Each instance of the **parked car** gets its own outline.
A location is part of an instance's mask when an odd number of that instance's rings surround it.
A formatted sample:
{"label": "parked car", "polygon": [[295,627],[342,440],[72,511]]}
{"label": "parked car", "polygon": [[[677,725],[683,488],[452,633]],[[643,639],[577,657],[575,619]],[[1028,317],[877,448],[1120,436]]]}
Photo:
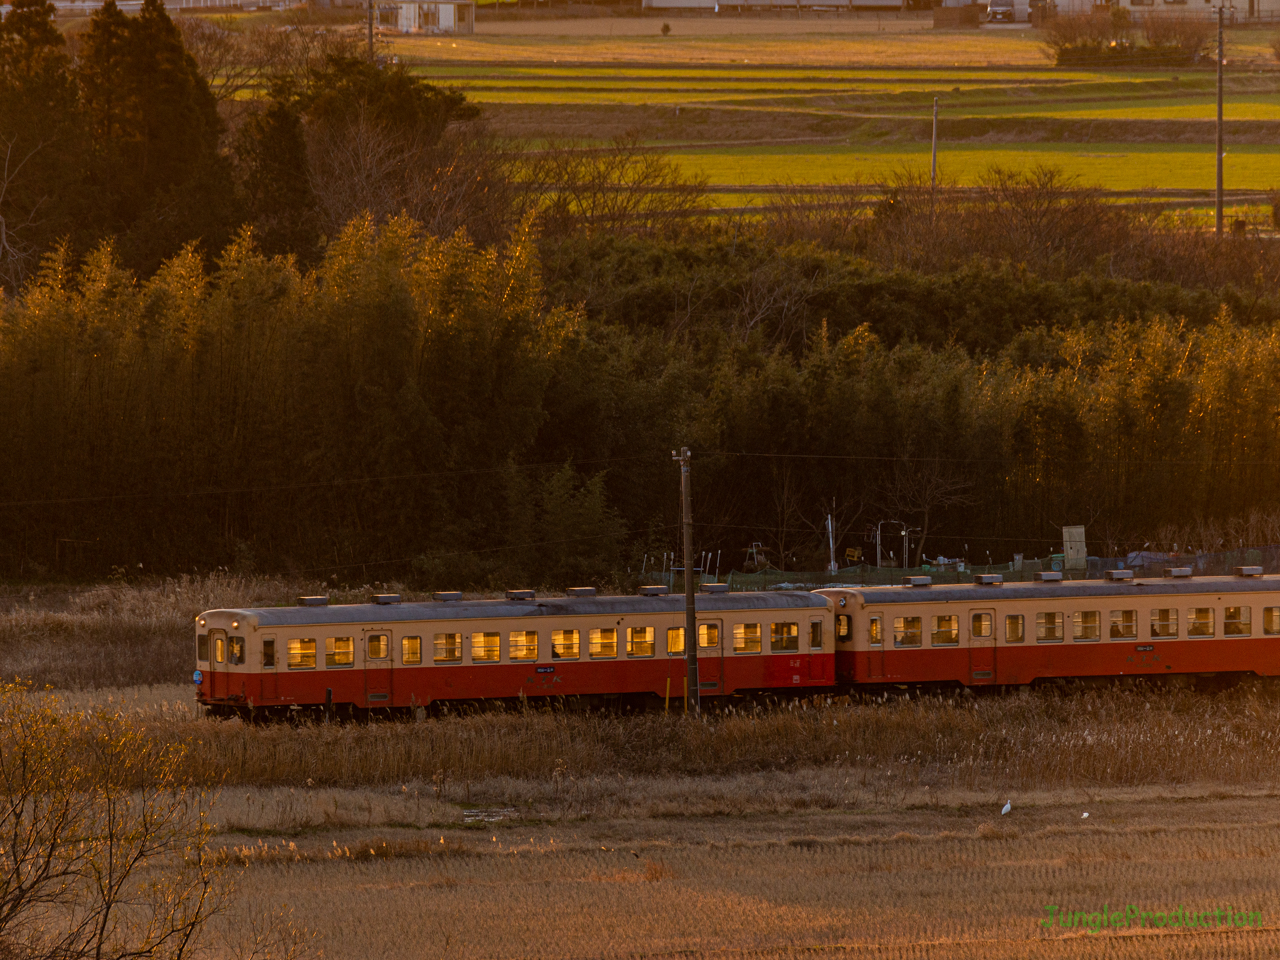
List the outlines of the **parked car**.
{"label": "parked car", "polygon": [[988,0],[987,21],[992,22],[1002,21],[1015,22],[1017,18],[1014,0]]}

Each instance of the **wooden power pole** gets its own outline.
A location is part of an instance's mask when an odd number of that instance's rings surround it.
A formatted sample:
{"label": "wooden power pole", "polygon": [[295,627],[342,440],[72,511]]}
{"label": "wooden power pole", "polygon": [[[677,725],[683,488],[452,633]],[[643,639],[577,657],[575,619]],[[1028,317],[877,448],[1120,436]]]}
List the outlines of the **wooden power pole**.
{"label": "wooden power pole", "polygon": [[1217,56],[1217,114],[1216,137],[1216,237],[1221,240],[1223,233],[1223,84],[1223,70],[1224,48],[1223,33],[1225,0],[1221,0],[1218,9]]}
{"label": "wooden power pole", "polygon": [[687,666],[687,689],[686,700],[696,715],[700,710],[700,694],[698,664],[698,646],[693,553],[693,532],[691,502],[691,476],[690,471],[691,451],[683,446],[677,455],[673,450],[673,458],[680,463],[683,525],[684,578],[685,596],[685,651]]}

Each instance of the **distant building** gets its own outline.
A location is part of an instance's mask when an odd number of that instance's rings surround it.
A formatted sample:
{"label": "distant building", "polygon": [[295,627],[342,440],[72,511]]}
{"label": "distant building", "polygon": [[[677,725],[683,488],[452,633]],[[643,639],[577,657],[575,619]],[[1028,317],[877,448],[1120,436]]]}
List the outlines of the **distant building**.
{"label": "distant building", "polygon": [[397,30],[402,33],[449,34],[474,34],[475,14],[475,0],[427,0],[427,2],[397,2]]}

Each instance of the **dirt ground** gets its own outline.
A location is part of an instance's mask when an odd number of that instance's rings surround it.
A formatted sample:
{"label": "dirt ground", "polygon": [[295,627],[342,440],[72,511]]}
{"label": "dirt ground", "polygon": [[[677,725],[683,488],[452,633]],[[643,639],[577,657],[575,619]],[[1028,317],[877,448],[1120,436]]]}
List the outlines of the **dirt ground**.
{"label": "dirt ground", "polygon": [[[679,803],[639,815],[640,806],[608,817],[585,819],[553,801],[526,806],[515,783],[505,785],[511,804],[458,805],[407,791],[278,793],[224,797],[218,812],[245,832],[225,835],[225,842],[251,852],[239,885],[241,895],[259,903],[288,902],[296,920],[317,933],[326,958],[734,956],[1017,957],[1122,957],[1265,956],[1279,952],[1280,880],[1272,862],[1280,848],[1277,794],[1188,790],[1074,792],[1013,797],[921,793],[834,809],[747,809],[736,815],[681,815]],[[1091,933],[1087,915],[1075,927],[1043,926],[1047,905],[1085,914],[1124,911],[1123,925]],[[741,782],[685,782],[671,797],[703,811],[707,793],[753,787]],[[814,774],[759,775],[760,795],[785,794]],[[324,809],[329,821],[282,831],[281,810],[286,818]],[[1168,926],[1178,912],[1204,926]],[[253,827],[255,808],[274,825]],[[1227,926],[1227,913],[1250,927]]]}

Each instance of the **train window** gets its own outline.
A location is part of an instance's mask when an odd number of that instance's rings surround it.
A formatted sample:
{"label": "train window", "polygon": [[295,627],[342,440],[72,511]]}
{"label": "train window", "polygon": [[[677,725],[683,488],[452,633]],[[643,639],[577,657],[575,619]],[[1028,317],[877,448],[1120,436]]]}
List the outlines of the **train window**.
{"label": "train window", "polygon": [[419,636],[404,636],[402,639],[402,664],[407,665],[419,665],[422,661],[422,638]]}
{"label": "train window", "polygon": [[304,638],[296,638],[287,640],[287,669],[312,669],[316,667],[316,639]]}
{"label": "train window", "polygon": [[462,635],[458,633],[437,633],[434,637],[434,662],[441,663],[457,663],[462,661]]}
{"label": "train window", "polygon": [[390,648],[389,637],[387,634],[372,634],[367,637],[367,657],[370,659],[384,659],[388,657]]}
{"label": "train window", "polygon": [[714,623],[706,623],[698,625],[698,633],[699,647],[706,648],[713,648],[718,647],[719,640],[718,639],[719,625]]}
{"label": "train window", "polygon": [[993,615],[989,613],[974,613],[971,617],[971,636],[977,638],[990,638],[993,634]]}
{"label": "train window", "polygon": [[238,636],[233,636],[229,638],[229,662],[232,664],[243,664],[245,661],[245,641],[244,637]]}
{"label": "train window", "polygon": [[215,638],[214,649],[216,662],[221,663],[225,661],[226,654],[225,645],[226,647],[225,635],[219,633]]}
{"label": "train window", "polygon": [[1177,638],[1179,634],[1179,619],[1177,610],[1170,608],[1151,609],[1151,638]]}
{"label": "train window", "polygon": [[[667,628],[667,651],[668,655],[681,655],[685,653],[684,642],[684,627]],[[699,631],[701,635],[701,626]]]}
{"label": "train window", "polygon": [[814,620],[816,621],[811,621],[810,630],[810,646],[811,650],[821,651],[823,647],[823,622]]}
{"label": "train window", "polygon": [[345,667],[352,666],[354,661],[354,637],[330,637],[325,639],[325,667]]}
{"label": "train window", "polygon": [[1054,612],[1041,612],[1036,614],[1036,638],[1038,643],[1055,643],[1064,641],[1064,617],[1062,613]]}
{"label": "train window", "polygon": [[839,614],[836,619],[836,638],[838,642],[847,642],[852,640],[851,629],[851,616],[846,614]]}
{"label": "train window", "polygon": [[771,652],[799,652],[799,625],[795,622],[771,623]]}
{"label": "train window", "polygon": [[1226,607],[1224,611],[1224,636],[1235,636],[1246,637],[1251,636],[1251,607]]}
{"label": "train window", "polygon": [[1025,638],[1025,622],[1024,615],[1006,615],[1005,620],[1005,637],[1006,643],[1015,644],[1023,643]]}
{"label": "train window", "polygon": [[197,641],[197,659],[202,662],[207,662],[209,659],[209,643],[207,634],[198,634]]}
{"label": "train window", "polygon": [[552,630],[552,653],[553,659],[579,659],[579,630]]}
{"label": "train window", "polygon": [[872,646],[882,646],[883,634],[882,621],[880,617],[872,617],[869,621],[869,644]]}
{"label": "train window", "polygon": [[274,638],[268,638],[263,640],[262,647],[262,656],[261,660],[263,669],[275,669],[275,642]]}
{"label": "train window", "polygon": [[1189,610],[1188,636],[1192,638],[1211,638],[1215,636],[1215,612],[1213,608],[1193,608]]}
{"label": "train window", "polygon": [[757,623],[740,623],[734,625],[733,643],[735,653],[761,653],[761,626]]}
{"label": "train window", "polygon": [[1110,639],[1115,640],[1124,640],[1137,639],[1137,617],[1136,610],[1111,610],[1110,615]]}
{"label": "train window", "polygon": [[471,659],[473,663],[496,662],[500,659],[500,634],[495,632],[472,632],[471,637]]}
{"label": "train window", "polygon": [[538,633],[534,631],[512,631],[509,637],[509,659],[515,661],[536,660],[538,656]]}
{"label": "train window", "polygon": [[1269,635],[1280,635],[1280,607],[1265,607],[1263,611],[1263,624],[1264,634]]}
{"label": "train window", "polygon": [[588,647],[589,656],[593,659],[615,658],[617,654],[617,630],[613,628],[594,628],[589,630]]}
{"label": "train window", "polygon": [[899,617],[894,619],[894,647],[920,647],[922,643],[922,617]]}
{"label": "train window", "polygon": [[628,629],[628,638],[627,653],[629,657],[653,657],[655,653],[654,631],[653,627],[633,627]]}
{"label": "train window", "polygon": [[1099,641],[1101,637],[1101,620],[1099,611],[1077,611],[1072,614],[1073,626],[1073,640],[1079,642],[1086,642]]}
{"label": "train window", "polygon": [[958,615],[943,615],[933,617],[933,626],[931,636],[931,646],[949,646],[958,645],[959,638]]}

